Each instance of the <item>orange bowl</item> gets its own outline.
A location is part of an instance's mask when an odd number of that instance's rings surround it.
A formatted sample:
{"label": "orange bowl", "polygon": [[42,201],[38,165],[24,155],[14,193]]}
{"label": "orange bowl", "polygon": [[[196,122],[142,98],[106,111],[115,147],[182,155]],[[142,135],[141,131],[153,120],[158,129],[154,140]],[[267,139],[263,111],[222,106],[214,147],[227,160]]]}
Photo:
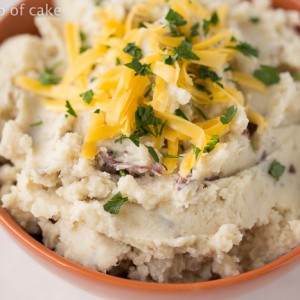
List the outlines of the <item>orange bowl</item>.
{"label": "orange bowl", "polygon": [[[228,278],[205,282],[181,284],[164,284],[140,282],[116,277],[91,270],[69,261],[42,245],[23,230],[4,209],[0,207],[0,224],[13,236],[20,246],[49,270],[77,286],[97,295],[112,299],[118,299],[122,297],[124,299],[183,299],[195,299],[195,297],[201,297],[201,299],[230,299],[235,296],[243,294],[265,285],[286,273],[292,268],[297,265],[300,258],[300,246],[291,251],[278,259],[262,267],[256,269],[252,271]],[[36,0],[24,0],[26,9],[22,17],[7,15],[0,20],[0,43],[11,36],[24,33],[38,34],[33,22],[33,18],[28,11],[30,7],[36,6]],[[300,0],[273,0],[274,6],[289,9],[294,9],[300,11]],[[52,0],[41,0],[38,7],[44,7],[53,5]]]}

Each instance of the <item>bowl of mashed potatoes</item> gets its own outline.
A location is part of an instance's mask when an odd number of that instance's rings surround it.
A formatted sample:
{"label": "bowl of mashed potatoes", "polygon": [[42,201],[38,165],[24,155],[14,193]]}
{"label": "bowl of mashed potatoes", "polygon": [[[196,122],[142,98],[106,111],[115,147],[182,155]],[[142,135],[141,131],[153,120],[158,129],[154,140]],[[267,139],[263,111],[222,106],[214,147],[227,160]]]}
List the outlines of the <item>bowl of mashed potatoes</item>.
{"label": "bowl of mashed potatoes", "polygon": [[[57,0],[53,3],[45,1],[46,9],[59,8],[59,15],[30,16],[30,10],[36,2],[26,1],[22,4],[29,14],[20,18],[28,25],[12,25],[0,48],[0,193],[1,199],[0,222],[27,247],[48,261],[47,266],[64,270],[67,277],[96,291],[100,288],[116,295],[126,293],[133,295],[165,293],[172,297],[198,293],[234,293],[232,286],[238,292],[260,280],[249,280],[274,271],[267,278],[283,272],[285,264],[298,257],[300,238],[300,203],[299,199],[300,171],[300,70],[299,1],[275,1],[276,9],[270,1],[216,0],[164,0],[82,1]],[[14,16],[7,16],[0,25],[13,24]],[[38,36],[27,33],[39,32]]]}

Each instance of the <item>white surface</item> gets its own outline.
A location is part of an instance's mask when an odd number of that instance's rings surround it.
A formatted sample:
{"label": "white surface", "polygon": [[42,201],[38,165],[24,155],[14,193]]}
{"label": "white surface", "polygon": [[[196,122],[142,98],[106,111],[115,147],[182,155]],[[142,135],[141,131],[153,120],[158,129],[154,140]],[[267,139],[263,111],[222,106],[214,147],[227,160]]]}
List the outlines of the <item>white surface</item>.
{"label": "white surface", "polygon": [[[91,295],[84,291],[67,283],[62,279],[56,277],[33,260],[17,246],[10,236],[0,226],[0,299],[3,300],[83,300],[100,300],[104,298]],[[262,289],[235,299],[238,300],[258,300],[262,299],[282,300],[291,295],[293,299],[299,299],[300,287],[299,281],[300,275],[300,265],[297,269],[268,286]],[[16,1],[12,0],[0,0],[0,7],[7,8]]]}

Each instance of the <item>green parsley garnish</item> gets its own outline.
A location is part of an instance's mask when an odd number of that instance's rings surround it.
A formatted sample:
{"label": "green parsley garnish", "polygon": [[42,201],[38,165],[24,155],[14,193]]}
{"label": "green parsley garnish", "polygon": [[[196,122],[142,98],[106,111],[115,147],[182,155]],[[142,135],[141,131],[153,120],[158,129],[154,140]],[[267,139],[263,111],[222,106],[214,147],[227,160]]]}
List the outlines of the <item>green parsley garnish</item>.
{"label": "green parsley garnish", "polygon": [[43,124],[43,122],[41,119],[40,121],[30,124],[30,127],[34,128],[32,127],[37,127]]}
{"label": "green parsley garnish", "polygon": [[199,29],[200,25],[199,23],[195,23],[191,28],[191,37],[194,37],[199,35]]}
{"label": "green parsley garnish", "polygon": [[97,6],[101,6],[103,1],[104,0],[95,0],[95,5]]}
{"label": "green parsley garnish", "polygon": [[205,147],[203,151],[203,153],[209,153],[215,149],[216,145],[220,142],[219,137],[218,135],[213,135],[211,138],[211,140]]}
{"label": "green parsley garnish", "polygon": [[192,144],[193,151],[195,155],[195,159],[197,159],[201,151],[202,150],[197,147],[193,145]]}
{"label": "green parsley garnish", "polygon": [[73,108],[72,107],[69,101],[66,101],[65,107],[67,108],[67,112],[68,114],[74,116],[72,117],[77,117],[77,115]]}
{"label": "green parsley garnish", "polygon": [[213,93],[210,91],[204,86],[200,84],[196,83],[195,86],[197,89],[209,95],[210,95]]}
{"label": "green parsley garnish", "polygon": [[88,50],[89,48],[90,50],[90,46],[84,45],[82,45],[79,50],[80,55],[81,54]]}
{"label": "green parsley garnish", "polygon": [[60,81],[61,79],[62,78],[54,74],[55,68],[56,67],[51,67],[53,68],[45,68],[44,72],[40,75],[39,80],[40,83],[45,86],[58,84]]}
{"label": "green parsley garnish", "polygon": [[179,108],[175,110],[175,115],[184,119],[188,121],[189,121],[189,120],[182,110]]}
{"label": "green parsley garnish", "polygon": [[237,111],[238,110],[236,106],[232,106],[230,107],[226,110],[226,111],[225,115],[224,115],[220,117],[220,121],[225,125],[230,123],[236,115]]}
{"label": "green parsley garnish", "polygon": [[280,75],[278,69],[270,66],[262,65],[261,64],[260,68],[253,73],[254,77],[256,78],[265,84],[265,85],[269,86],[277,83],[280,82]]}
{"label": "green parsley garnish", "polygon": [[178,54],[174,55],[174,56],[162,54],[162,56],[164,59],[164,63],[168,65],[174,65],[174,64],[178,59]]}
{"label": "green parsley garnish", "polygon": [[285,171],[286,167],[276,160],[273,160],[273,161],[270,166],[269,171],[268,173],[274,178],[278,181]]}
{"label": "green parsley garnish", "polygon": [[120,176],[125,177],[126,175],[126,173],[122,170],[119,171]]}
{"label": "green parsley garnish", "polygon": [[300,73],[295,73],[293,74],[292,75],[292,76],[295,82],[296,81],[300,81]]}
{"label": "green parsley garnish", "polygon": [[155,83],[152,83],[145,93],[144,96],[146,98],[150,95],[151,91],[153,91],[156,85]]}
{"label": "green parsley garnish", "polygon": [[143,54],[142,55],[142,50],[138,47],[137,47],[135,43],[130,43],[122,50],[126,53],[130,55],[135,59],[138,60],[142,58]]}
{"label": "green parsley garnish", "polygon": [[86,42],[87,38],[87,35],[82,31],[80,31],[80,38],[81,42],[84,42],[82,43]]}
{"label": "green parsley garnish", "polygon": [[217,25],[219,22],[219,18],[217,13],[215,12],[214,12],[210,20],[204,20],[203,23],[203,30],[205,37],[208,33],[211,25]]}
{"label": "green parsley garnish", "polygon": [[99,109],[97,109],[93,112],[96,114],[100,114],[101,110]]}
{"label": "green parsley garnish", "polygon": [[159,158],[157,153],[156,152],[153,147],[149,146],[146,146],[150,155],[151,155],[154,160],[154,161],[158,163],[159,162]]}
{"label": "green parsley garnish", "polygon": [[92,77],[90,80],[91,83],[97,80],[97,77]]}
{"label": "green parsley garnish", "polygon": [[114,196],[112,197],[110,201],[109,201],[103,206],[105,211],[115,215],[119,214],[121,208],[123,204],[125,204],[128,200],[128,198],[123,198],[122,194],[119,192]]}
{"label": "green parsley garnish", "polygon": [[187,22],[182,15],[181,15],[172,9],[170,9],[166,17],[164,18],[171,24],[177,26],[183,26],[187,24]]}
{"label": "green parsley garnish", "polygon": [[89,90],[84,93],[80,94],[80,96],[83,100],[85,102],[88,104],[90,104],[92,102],[94,94],[93,90]]}
{"label": "green parsley garnish", "polygon": [[134,58],[131,62],[124,65],[132,69],[136,72],[135,75],[136,76],[140,75],[138,76],[154,75],[152,71],[151,72],[150,64],[141,64],[140,61]]}
{"label": "green parsley garnish", "polygon": [[252,17],[248,20],[252,23],[255,24],[256,24],[260,22],[260,18],[258,17],[254,17],[256,16]]}
{"label": "green parsley garnish", "polygon": [[182,157],[180,155],[176,155],[166,154],[162,153],[162,154],[165,158],[176,159]]}
{"label": "green parsley garnish", "polygon": [[240,42],[236,45],[234,46],[227,46],[227,48],[234,49],[240,52],[244,55],[249,57],[251,56],[258,57],[259,55],[259,50],[256,48],[255,48],[249,44],[245,42]]}
{"label": "green parsley garnish", "polygon": [[200,60],[200,58],[191,50],[192,48],[192,44],[185,40],[183,41],[182,41],[180,45],[174,48],[173,52],[177,55],[178,55],[177,60],[181,61],[183,57],[184,58],[194,60]]}
{"label": "green parsley garnish", "polygon": [[218,76],[218,74],[210,69],[209,67],[205,66],[201,66],[200,70],[199,71],[199,78],[202,79],[209,79],[214,82],[219,82],[223,79],[222,78]]}
{"label": "green parsley garnish", "polygon": [[121,65],[121,61],[119,57],[117,57],[116,60],[116,66]]}
{"label": "green parsley garnish", "polygon": [[205,120],[208,120],[208,118],[204,112],[198,107],[194,107],[196,111],[200,116],[201,117]]}

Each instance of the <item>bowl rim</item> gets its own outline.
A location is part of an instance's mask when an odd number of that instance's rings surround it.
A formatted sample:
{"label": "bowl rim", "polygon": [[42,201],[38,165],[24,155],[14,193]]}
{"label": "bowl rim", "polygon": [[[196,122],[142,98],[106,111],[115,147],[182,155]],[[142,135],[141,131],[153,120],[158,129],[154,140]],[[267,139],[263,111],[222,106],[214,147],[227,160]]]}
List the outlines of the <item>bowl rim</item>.
{"label": "bowl rim", "polygon": [[134,280],[125,279],[106,274],[89,269],[78,264],[68,260],[62,256],[49,249],[37,241],[18,225],[5,209],[0,206],[0,224],[16,239],[28,249],[37,254],[42,258],[47,261],[54,264],[62,269],[85,278],[119,287],[133,289],[156,292],[184,292],[216,289],[241,283],[260,277],[276,270],[296,259],[300,254],[300,246],[298,246],[286,254],[275,260],[263,266],[244,273],[226,278],[210,281],[191,283],[160,283],[142,282]]}
{"label": "bowl rim", "polygon": [[[290,263],[300,256],[300,245],[277,259],[263,266],[247,272],[226,278],[210,281],[191,283],[158,283],[144,282],[133,280],[125,279],[106,274],[89,269],[71,261],[56,253],[37,241],[32,237],[20,226],[17,223],[1,205],[0,200],[0,225],[9,232],[12,236],[33,253],[37,254],[43,259],[69,272],[87,279],[91,279],[96,282],[105,283],[117,287],[156,292],[183,292],[218,289],[226,286],[230,286],[249,281],[272,272]],[[300,12],[300,0],[272,0],[277,7],[288,8],[292,8]],[[8,14],[0,19],[0,27],[3,21],[10,16]],[[29,0],[21,0],[18,5],[23,2],[29,2]]]}

